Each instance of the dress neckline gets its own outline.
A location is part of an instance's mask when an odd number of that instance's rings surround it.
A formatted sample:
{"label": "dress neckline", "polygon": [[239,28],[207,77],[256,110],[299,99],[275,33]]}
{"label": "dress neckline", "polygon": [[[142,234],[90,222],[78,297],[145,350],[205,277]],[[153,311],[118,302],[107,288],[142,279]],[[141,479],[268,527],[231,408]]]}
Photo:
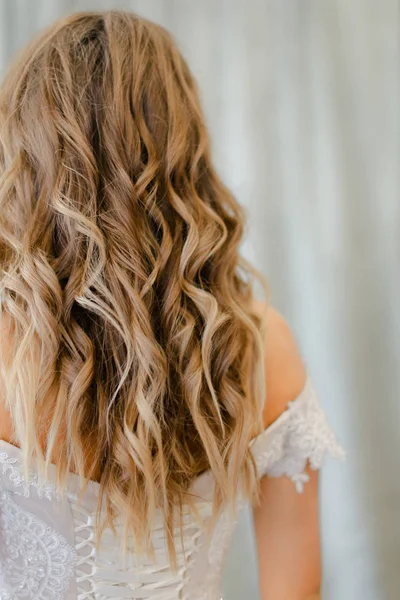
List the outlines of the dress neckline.
{"label": "dress neckline", "polygon": [[[259,444],[264,444],[266,439],[290,417],[290,407],[299,406],[303,404],[309,396],[312,385],[311,380],[308,374],[302,390],[295,399],[289,401],[285,410],[266,428],[257,436],[252,439],[249,444],[252,449],[256,449]],[[196,477],[192,483],[191,490],[192,493],[201,495],[210,489],[209,482],[212,481],[212,472],[208,469]],[[19,447],[0,439],[0,455],[3,451],[9,456],[16,459],[21,463],[21,457],[22,451]],[[72,489],[73,493],[78,493],[82,486],[86,481],[82,482],[81,477],[77,474],[72,472],[68,474],[68,490]],[[85,495],[89,494],[97,496],[100,487],[100,483],[94,480],[88,480],[86,486]],[[55,476],[56,466],[54,463],[50,463],[49,468],[51,475]]]}

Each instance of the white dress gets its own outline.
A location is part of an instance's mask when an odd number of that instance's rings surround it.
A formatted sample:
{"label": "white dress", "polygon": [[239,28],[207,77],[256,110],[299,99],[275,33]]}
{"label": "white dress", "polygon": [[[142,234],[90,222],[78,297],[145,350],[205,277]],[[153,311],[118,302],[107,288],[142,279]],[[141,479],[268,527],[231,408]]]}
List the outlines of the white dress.
{"label": "white dress", "polygon": [[[177,531],[178,573],[173,573],[169,568],[164,543],[161,519],[156,524],[153,533],[157,560],[140,559],[132,553],[123,565],[119,549],[119,542],[111,531],[107,531],[102,538],[100,550],[96,552],[94,534],[94,518],[98,483],[90,482],[82,501],[78,506],[79,477],[71,474],[66,498],[60,498],[52,482],[39,489],[36,475],[32,473],[27,482],[24,477],[19,449],[0,440],[0,600],[106,600],[110,599],[193,600],[217,600],[221,598],[220,581],[223,562],[235,525],[235,520],[228,511],[221,514],[209,543],[204,532],[196,520],[188,514],[185,518],[183,533],[185,557]],[[260,476],[288,476],[300,494],[308,478],[304,471],[307,460],[313,469],[320,469],[326,452],[339,459],[343,453],[327,423],[309,377],[303,390],[278,419],[251,443]],[[207,471],[195,480],[193,490],[198,496],[198,510],[206,519],[211,515],[212,475]],[[238,497],[239,508],[245,507],[245,502]]]}

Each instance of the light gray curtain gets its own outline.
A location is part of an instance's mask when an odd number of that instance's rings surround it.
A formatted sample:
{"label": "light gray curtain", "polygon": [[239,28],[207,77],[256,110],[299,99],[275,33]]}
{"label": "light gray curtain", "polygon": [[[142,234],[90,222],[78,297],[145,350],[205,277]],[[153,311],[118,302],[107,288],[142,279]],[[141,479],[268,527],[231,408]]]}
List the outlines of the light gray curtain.
{"label": "light gray curtain", "polygon": [[[399,3],[395,0],[188,0],[90,1],[70,0],[0,0],[0,70],[5,66],[11,54],[37,30],[60,15],[77,10],[105,7],[130,8],[167,26],[174,33],[200,83],[217,167],[240,201],[248,207],[249,225],[244,251],[269,277],[274,305],[282,311],[291,324],[332,425],[349,454],[345,466],[328,462],[322,476],[321,522],[324,569],[324,600],[397,600],[400,596],[400,482],[398,465],[400,454],[400,283],[398,262],[400,258],[400,111],[400,37]],[[257,600],[256,563],[249,513],[242,519],[225,570],[224,586],[227,600]]]}

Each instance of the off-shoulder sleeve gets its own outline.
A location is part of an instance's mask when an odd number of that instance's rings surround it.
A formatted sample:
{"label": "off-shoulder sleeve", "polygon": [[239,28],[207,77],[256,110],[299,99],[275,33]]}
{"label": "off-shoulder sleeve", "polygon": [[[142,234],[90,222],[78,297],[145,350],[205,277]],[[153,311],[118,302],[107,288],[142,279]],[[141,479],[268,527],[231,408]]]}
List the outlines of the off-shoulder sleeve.
{"label": "off-shoulder sleeve", "polygon": [[259,476],[267,475],[271,477],[287,476],[292,480],[299,493],[303,491],[304,484],[309,478],[305,471],[307,462],[314,471],[320,469],[326,454],[338,459],[344,459],[345,453],[327,422],[326,416],[320,404],[310,376],[308,376],[303,390],[297,398],[289,403],[287,409],[261,434],[251,442],[251,447],[257,466]]}

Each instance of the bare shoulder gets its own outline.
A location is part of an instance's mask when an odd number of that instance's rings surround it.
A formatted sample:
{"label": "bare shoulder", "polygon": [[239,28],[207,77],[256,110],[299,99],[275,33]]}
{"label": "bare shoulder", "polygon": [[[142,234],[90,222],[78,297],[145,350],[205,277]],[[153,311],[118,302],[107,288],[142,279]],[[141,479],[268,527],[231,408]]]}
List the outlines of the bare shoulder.
{"label": "bare shoulder", "polygon": [[266,319],[265,356],[266,400],[264,412],[264,424],[267,428],[287,407],[288,403],[296,398],[304,388],[307,376],[304,364],[294,335],[285,318],[273,307],[266,308],[265,303],[256,301],[255,308],[260,315],[267,310]]}

